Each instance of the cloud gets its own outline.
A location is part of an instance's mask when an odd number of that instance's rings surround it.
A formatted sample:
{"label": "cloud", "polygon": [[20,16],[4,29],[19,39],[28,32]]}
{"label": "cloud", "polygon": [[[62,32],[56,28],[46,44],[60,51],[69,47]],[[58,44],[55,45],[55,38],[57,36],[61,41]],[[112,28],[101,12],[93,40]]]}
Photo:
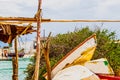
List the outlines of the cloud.
{"label": "cloud", "polygon": [[[43,16],[47,18],[60,19],[71,19],[80,18],[78,16],[82,15],[83,14],[82,11],[84,8],[82,9],[83,6],[86,7],[82,4],[84,3],[83,0],[63,0],[65,1],[59,0],[43,0],[43,5],[42,3],[43,8],[42,6],[43,10]],[[90,0],[86,0],[88,1]]]}
{"label": "cloud", "polygon": [[[102,18],[106,16],[109,16],[110,17],[111,15],[114,15],[114,14],[112,14],[113,13],[113,10],[111,8],[117,9],[116,13],[120,12],[118,11],[120,6],[120,0],[101,0],[101,1],[98,1],[98,6],[97,5],[96,16],[100,16]],[[117,5],[119,5],[119,7]],[[116,6],[117,6],[117,7]],[[110,15],[110,16],[109,16]]]}
{"label": "cloud", "polygon": [[80,4],[81,0],[63,0],[65,1],[61,0],[43,0],[43,8],[48,8],[54,10],[58,10],[71,9],[69,8],[74,7],[79,4]]}
{"label": "cloud", "polygon": [[[0,11],[1,11],[0,15],[3,16],[30,16],[34,17],[32,16],[36,13],[38,5],[38,0],[0,0]],[[63,0],[65,1],[59,0],[42,0],[42,3],[43,9],[48,9],[52,11],[59,11],[57,10],[61,11],[71,9],[71,8],[76,6],[78,4],[80,4],[80,1],[82,0]],[[75,6],[74,4],[76,4]]]}
{"label": "cloud", "polygon": [[[4,3],[6,6],[10,6],[5,4],[12,4],[16,5],[20,7],[26,6],[31,7],[37,6],[38,5],[37,0],[0,0],[0,3]],[[21,4],[23,6],[18,5]],[[15,7],[14,6],[14,8],[15,8]]]}
{"label": "cloud", "polygon": [[[93,17],[98,18],[105,18],[103,17],[107,18],[107,16],[110,17],[114,14],[111,13],[117,14],[115,15],[119,15],[120,11],[119,10],[120,0],[63,0],[65,1],[61,0],[42,0],[42,3],[43,15],[46,17],[60,18],[71,18],[69,19],[76,18],[84,18],[85,16],[85,19]],[[0,15],[3,16],[27,16],[31,17],[31,16],[33,17],[37,10],[38,2],[37,4],[38,0],[0,0],[0,11],[1,11]],[[95,15],[92,15],[93,14]]]}
{"label": "cloud", "polygon": [[[3,16],[30,16],[32,13],[33,16],[33,12],[31,11],[35,11],[37,8],[37,4],[38,6],[37,0],[0,0],[0,11],[1,11],[0,15]],[[31,14],[29,14],[30,12]]]}
{"label": "cloud", "polygon": [[[120,0],[42,0],[42,4],[43,18],[58,19],[120,19],[120,15],[119,17],[120,11],[119,12],[120,4]],[[37,10],[38,3],[36,2],[39,0],[0,0],[0,16],[17,16],[21,17],[22,16],[29,17],[33,17]],[[72,29],[70,28],[75,26],[73,25],[81,25],[81,23],[65,23],[61,25],[60,24],[52,23],[51,25],[49,24],[44,26],[44,23],[43,26],[46,27],[46,31],[48,31],[48,32],[52,30],[54,31],[54,33],[64,32]],[[88,24],[87,22],[86,25]],[[57,25],[57,29],[56,27]],[[50,27],[51,26],[53,27]],[[69,27],[66,27],[67,26]]]}

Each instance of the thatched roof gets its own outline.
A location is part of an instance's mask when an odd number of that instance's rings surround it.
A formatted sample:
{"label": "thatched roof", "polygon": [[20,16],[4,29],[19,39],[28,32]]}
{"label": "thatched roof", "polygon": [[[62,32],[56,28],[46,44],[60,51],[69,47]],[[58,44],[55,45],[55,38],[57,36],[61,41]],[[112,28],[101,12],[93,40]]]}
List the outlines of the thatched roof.
{"label": "thatched roof", "polygon": [[35,32],[35,30],[33,30],[31,25],[27,26],[22,26],[7,24],[0,24],[0,41],[2,41],[6,43],[11,43],[14,38],[18,35],[22,35],[27,34],[33,32]]}

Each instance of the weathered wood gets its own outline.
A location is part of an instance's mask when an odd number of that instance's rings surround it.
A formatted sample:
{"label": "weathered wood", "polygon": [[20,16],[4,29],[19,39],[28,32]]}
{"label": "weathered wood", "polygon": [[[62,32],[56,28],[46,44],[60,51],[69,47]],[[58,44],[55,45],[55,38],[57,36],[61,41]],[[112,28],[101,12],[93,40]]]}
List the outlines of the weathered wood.
{"label": "weathered wood", "polygon": [[14,42],[15,50],[16,57],[13,57],[12,59],[13,69],[13,73],[12,80],[18,80],[18,56],[17,43],[17,37],[16,37]]}
{"label": "weathered wood", "polygon": [[0,17],[0,21],[36,21],[37,22],[35,18],[22,17]]}
{"label": "weathered wood", "polygon": [[51,77],[51,68],[49,56],[50,46],[49,48],[50,42],[50,38],[51,32],[48,37],[46,42],[44,43],[43,43],[42,47],[45,59],[46,64],[47,76],[47,80],[52,80]]}
{"label": "weathered wood", "polygon": [[41,46],[40,48],[40,32],[41,24],[40,26],[41,22],[41,6],[42,0],[38,0],[38,10],[36,15],[37,25],[37,43],[36,56],[35,68],[33,80],[38,80],[39,78],[39,74],[40,60],[40,56],[41,58],[40,53],[41,51],[40,50]]}
{"label": "weathered wood", "polygon": [[51,80],[51,67],[49,57],[49,45],[47,43],[47,45],[44,49],[44,55],[46,63],[46,68],[48,77],[47,75],[47,78],[49,80]]}
{"label": "weathered wood", "polygon": [[28,24],[26,28],[24,29],[26,30],[22,30],[24,31],[19,35],[22,35],[26,33],[26,32],[29,28],[30,26],[31,28],[31,24],[32,23]]}
{"label": "weathered wood", "polygon": [[120,20],[83,20],[85,19],[81,20],[80,19],[78,20],[52,20],[52,19],[49,21],[45,20],[47,21],[41,21],[44,22],[120,22]]}
{"label": "weathered wood", "polygon": [[[22,23],[25,21],[25,22],[37,22],[36,18],[28,18],[28,17],[0,17],[0,23],[2,23],[2,22],[4,23],[3,21],[12,21],[11,23],[17,23],[17,22],[13,22],[13,21],[23,21],[23,22],[21,22]],[[50,19],[41,19],[41,21],[43,21],[44,22],[45,21],[46,22],[46,21],[50,21]],[[7,22],[6,22],[7,23]],[[19,23],[20,23],[20,22]]]}
{"label": "weathered wood", "polygon": [[[33,23],[37,23],[37,22],[36,18],[20,17],[0,17],[0,23],[3,24],[17,24],[28,23],[32,22]],[[95,19],[88,19],[90,20],[85,19],[71,20],[66,20],[68,19],[64,20],[60,20],[50,19],[41,19],[41,22],[120,22],[120,20],[116,20],[104,19],[99,20]],[[7,21],[7,22],[6,23],[6,21]],[[8,21],[9,21],[9,22],[8,23]]]}

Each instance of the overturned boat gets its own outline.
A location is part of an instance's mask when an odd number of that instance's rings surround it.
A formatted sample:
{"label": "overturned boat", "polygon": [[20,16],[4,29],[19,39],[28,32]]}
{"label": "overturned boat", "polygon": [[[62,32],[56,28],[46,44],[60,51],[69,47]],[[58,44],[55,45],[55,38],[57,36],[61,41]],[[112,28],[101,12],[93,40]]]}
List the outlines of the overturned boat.
{"label": "overturned boat", "polygon": [[[97,44],[96,43],[96,35],[95,34],[91,36],[77,46],[72,50],[71,51],[66,54],[68,55],[66,55],[59,61],[58,62],[52,69],[51,76],[53,78],[54,78],[56,74],[60,71],[73,65],[74,64],[78,64],[76,62],[81,60],[82,61],[84,57],[84,61],[89,61],[91,59]],[[43,76],[45,76],[46,79],[47,77],[47,73]],[[87,52],[87,58],[85,57],[86,55]],[[80,59],[81,55],[83,58]]]}
{"label": "overturned boat", "polygon": [[[114,73],[112,69],[107,60],[108,59],[103,58],[95,60],[91,60],[92,57],[96,48],[97,43],[96,42],[96,35],[93,35],[91,36],[81,43],[76,47],[68,53],[59,61],[58,62],[52,69],[51,76],[52,80],[62,80],[64,79],[69,80],[73,80],[73,77],[74,79],[75,80],[120,80],[120,77],[118,77],[114,76]],[[47,80],[47,74],[48,73],[44,74],[44,76]],[[81,75],[85,73],[86,73],[85,75]],[[77,78],[74,78],[76,77],[77,75]]]}

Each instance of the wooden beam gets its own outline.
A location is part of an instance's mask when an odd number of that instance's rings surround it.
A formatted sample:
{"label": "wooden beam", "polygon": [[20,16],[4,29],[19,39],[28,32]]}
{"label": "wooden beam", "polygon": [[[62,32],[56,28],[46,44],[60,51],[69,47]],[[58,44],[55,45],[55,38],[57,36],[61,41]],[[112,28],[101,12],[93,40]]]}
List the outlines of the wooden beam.
{"label": "wooden beam", "polygon": [[53,19],[49,20],[50,19],[42,21],[43,22],[120,22],[120,20],[51,20]]}
{"label": "wooden beam", "polygon": [[[8,24],[6,23],[10,24],[9,23],[13,24],[17,24],[28,23],[32,22],[33,23],[37,23],[37,19],[35,18],[21,17],[0,17],[0,23],[6,24],[4,23]],[[104,19],[99,20],[95,19],[90,19],[88,20],[89,19],[85,19],[71,20],[66,20],[68,19],[64,20],[60,20],[59,18],[59,20],[51,19],[41,19],[41,22],[120,22],[120,20],[116,20]]]}
{"label": "wooden beam", "polygon": [[0,21],[32,21],[35,22],[33,21],[37,22],[38,21],[34,18],[22,17],[0,17]]}
{"label": "wooden beam", "polygon": [[[0,22],[9,21],[9,22],[12,21],[11,23],[17,23],[17,22],[15,22],[15,21],[19,21],[19,24],[21,22],[22,24],[23,22],[36,22],[37,23],[37,19],[36,18],[29,18],[29,17],[0,17]],[[41,21],[45,22],[50,21],[50,19],[41,19]],[[14,22],[13,22],[14,21]],[[6,23],[7,23],[7,22]]]}

